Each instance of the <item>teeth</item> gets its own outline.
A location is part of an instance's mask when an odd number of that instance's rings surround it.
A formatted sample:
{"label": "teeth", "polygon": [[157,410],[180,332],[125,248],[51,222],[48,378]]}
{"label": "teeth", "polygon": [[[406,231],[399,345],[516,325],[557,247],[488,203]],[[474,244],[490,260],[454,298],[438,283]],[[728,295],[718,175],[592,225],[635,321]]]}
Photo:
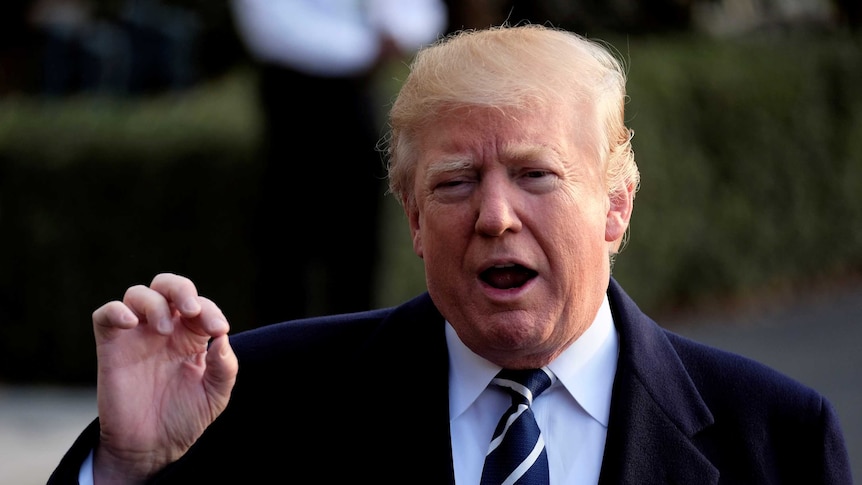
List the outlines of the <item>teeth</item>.
{"label": "teeth", "polygon": [[498,269],[500,269],[513,267],[516,265],[513,263],[506,263],[508,264],[504,264],[494,265],[493,268]]}

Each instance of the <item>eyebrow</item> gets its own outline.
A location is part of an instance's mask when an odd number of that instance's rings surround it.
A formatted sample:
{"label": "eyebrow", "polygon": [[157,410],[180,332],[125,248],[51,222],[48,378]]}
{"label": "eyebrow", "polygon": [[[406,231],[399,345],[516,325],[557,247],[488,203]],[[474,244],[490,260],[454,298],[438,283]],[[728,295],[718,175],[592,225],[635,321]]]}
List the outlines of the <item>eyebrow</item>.
{"label": "eyebrow", "polygon": [[[526,160],[537,159],[550,160],[559,163],[562,159],[558,151],[546,145],[538,145],[523,143],[513,143],[502,149],[502,155],[505,159],[522,161]],[[466,157],[453,158],[441,160],[430,164],[426,171],[428,177],[433,178],[443,174],[475,170],[476,164],[472,158]]]}
{"label": "eyebrow", "polygon": [[449,173],[470,170],[474,169],[475,164],[470,158],[455,158],[436,162],[429,165],[427,169],[427,175],[430,177],[434,177],[444,173]]}
{"label": "eyebrow", "polygon": [[542,159],[545,160],[550,159],[557,160],[561,160],[562,158],[559,152],[551,146],[545,145],[523,144],[513,143],[505,148],[504,152],[507,158],[518,160]]}

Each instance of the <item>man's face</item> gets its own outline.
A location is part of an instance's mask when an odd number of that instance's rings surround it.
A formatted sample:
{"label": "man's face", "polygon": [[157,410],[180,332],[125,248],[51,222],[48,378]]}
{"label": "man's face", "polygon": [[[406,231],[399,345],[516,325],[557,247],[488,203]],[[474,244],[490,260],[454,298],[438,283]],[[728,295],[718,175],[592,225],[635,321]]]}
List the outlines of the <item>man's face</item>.
{"label": "man's face", "polygon": [[457,109],[424,128],[418,137],[419,160],[415,180],[416,207],[408,212],[415,253],[424,259],[427,287],[435,303],[469,349],[503,367],[537,367],[549,362],[585,331],[594,318],[606,290],[609,277],[609,247],[626,229],[632,199],[612,206],[594,147],[596,125],[592,111],[585,109],[577,117],[570,109],[545,109],[510,112],[476,107]]}

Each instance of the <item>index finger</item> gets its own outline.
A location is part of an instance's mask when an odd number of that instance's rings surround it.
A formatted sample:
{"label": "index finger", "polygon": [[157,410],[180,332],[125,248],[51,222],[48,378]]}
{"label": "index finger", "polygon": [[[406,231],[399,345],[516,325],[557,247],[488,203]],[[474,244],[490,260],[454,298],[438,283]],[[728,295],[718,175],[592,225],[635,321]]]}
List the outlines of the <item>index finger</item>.
{"label": "index finger", "polygon": [[188,278],[172,273],[162,273],[155,276],[150,284],[150,288],[162,294],[171,306],[179,311],[182,316],[186,318],[195,318],[201,311],[201,306],[199,302],[197,289],[193,282]]}

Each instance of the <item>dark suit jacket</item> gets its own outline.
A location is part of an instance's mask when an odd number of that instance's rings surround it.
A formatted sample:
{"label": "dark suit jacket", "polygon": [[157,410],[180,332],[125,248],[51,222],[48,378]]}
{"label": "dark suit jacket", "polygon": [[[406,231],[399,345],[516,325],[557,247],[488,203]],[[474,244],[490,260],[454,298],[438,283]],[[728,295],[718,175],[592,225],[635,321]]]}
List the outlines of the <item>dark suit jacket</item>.
{"label": "dark suit jacket", "polygon": [[[237,383],[228,408],[181,460],[156,477],[159,483],[353,483],[453,483],[448,408],[448,361],[443,319],[426,293],[395,308],[283,323],[232,335],[232,344],[241,362]],[[711,348],[666,331],[641,312],[613,279],[609,287],[610,304],[620,337],[620,355],[613,390],[607,439],[600,484],[852,484],[849,459],[834,409],[821,394],[752,360]],[[48,483],[74,483],[80,464],[99,438],[97,420],[81,434],[55,471]]]}

